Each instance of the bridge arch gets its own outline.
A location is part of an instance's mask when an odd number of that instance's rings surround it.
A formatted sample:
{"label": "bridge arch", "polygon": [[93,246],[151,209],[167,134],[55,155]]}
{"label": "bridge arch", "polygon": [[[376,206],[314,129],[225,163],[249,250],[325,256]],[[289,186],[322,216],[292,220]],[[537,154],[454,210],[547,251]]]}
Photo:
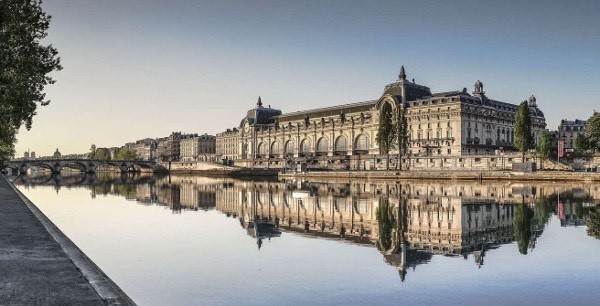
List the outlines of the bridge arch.
{"label": "bridge arch", "polygon": [[10,170],[12,174],[17,174],[18,176],[21,172],[21,171],[17,165],[11,164],[6,164],[4,169],[1,170],[7,169]]}
{"label": "bridge arch", "polygon": [[17,161],[10,161],[6,163],[6,168],[10,168],[13,172],[17,172],[24,175],[31,168],[36,167],[49,170],[53,173],[59,173],[64,168],[70,168],[79,170],[86,173],[95,173],[98,167],[104,165],[109,165],[117,168],[121,172],[139,172],[143,169],[148,169],[153,172],[157,170],[159,167],[154,161],[135,161],[113,160],[108,161],[96,160],[79,160],[73,159],[71,160],[39,160]]}
{"label": "bridge arch", "polygon": [[134,168],[135,168],[137,172],[142,172],[143,169],[149,170],[153,172],[156,170],[155,167],[149,164],[145,163],[134,163]]}
{"label": "bridge arch", "polygon": [[56,162],[35,162],[31,163],[22,163],[20,166],[20,171],[23,173],[27,173],[28,170],[34,167],[42,168],[45,169],[49,170],[53,173],[59,173],[62,169],[60,163]]}
{"label": "bridge arch", "polygon": [[87,165],[82,161],[66,161],[62,163],[61,164],[61,169],[63,168],[67,168],[76,169],[86,173],[88,172],[88,165]]}

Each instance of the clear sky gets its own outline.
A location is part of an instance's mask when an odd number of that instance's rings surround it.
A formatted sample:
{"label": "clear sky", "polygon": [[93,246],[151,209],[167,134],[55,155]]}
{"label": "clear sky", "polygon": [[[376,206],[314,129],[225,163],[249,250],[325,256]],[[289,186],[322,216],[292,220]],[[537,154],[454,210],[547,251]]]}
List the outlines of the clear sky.
{"label": "clear sky", "polygon": [[588,119],[594,109],[600,110],[600,1],[229,1],[141,0],[137,1],[45,0],[43,7],[53,16],[48,41],[58,48],[65,69],[54,74],[58,82],[45,90],[52,103],[40,108],[30,131],[20,130],[17,157],[29,148],[39,155],[49,155],[58,147],[62,153],[84,153],[93,143],[99,146],[119,146],[129,141],[166,136],[173,131],[214,134],[237,125],[247,110],[254,106],[260,94],[263,103],[286,112],[380,98],[384,85],[396,80],[400,65],[405,65],[408,78],[430,87],[434,92],[472,88],[475,81],[481,79],[488,97],[516,104],[534,94],[547,119],[549,129],[556,129],[561,118]]}

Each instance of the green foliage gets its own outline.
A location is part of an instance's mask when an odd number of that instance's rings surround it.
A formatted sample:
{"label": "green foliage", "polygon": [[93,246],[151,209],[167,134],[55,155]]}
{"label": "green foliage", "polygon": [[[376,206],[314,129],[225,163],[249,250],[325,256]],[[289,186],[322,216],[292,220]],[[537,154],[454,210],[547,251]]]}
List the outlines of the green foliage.
{"label": "green foliage", "polygon": [[597,239],[600,239],[600,210],[599,212],[597,207],[596,209],[590,211],[590,213],[586,223],[587,227],[587,233],[588,235]]}
{"label": "green foliage", "polygon": [[379,237],[378,246],[382,252],[389,251],[392,247],[392,231],[395,226],[395,219],[393,214],[392,209],[387,198],[381,198],[379,206],[376,213],[379,229]]}
{"label": "green foliage", "polygon": [[588,148],[593,150],[600,151],[600,113],[595,112],[588,120],[586,130],[586,136],[589,146]]}
{"label": "green foliage", "polygon": [[400,170],[402,170],[402,165],[400,157],[405,155],[408,148],[409,127],[406,116],[406,109],[403,107],[399,107],[396,116],[396,127],[397,141],[399,154],[398,163],[400,167]]}
{"label": "green foliage", "polygon": [[535,224],[543,227],[546,226],[549,221],[552,214],[553,214],[556,207],[554,204],[557,200],[555,197],[541,195],[536,201],[534,214]]}
{"label": "green foliage", "polygon": [[12,157],[16,140],[16,133],[23,124],[29,130],[38,105],[46,105],[50,102],[43,92],[45,86],[56,81],[47,75],[53,71],[62,69],[57,50],[51,45],[45,46],[40,43],[47,35],[49,24],[51,17],[41,10],[41,0],[1,0],[0,5],[0,161]]}
{"label": "green foliage", "polygon": [[92,144],[90,148],[89,159],[94,159],[95,154],[96,150],[97,149],[95,144]]}
{"label": "green foliage", "polygon": [[117,160],[137,160],[137,154],[133,150],[125,148],[120,148],[115,154],[114,159]]}
{"label": "green foliage", "polygon": [[575,151],[578,153],[583,153],[589,149],[589,144],[587,138],[584,134],[578,134],[575,140]]}
{"label": "green foliage", "polygon": [[14,144],[16,141],[16,132],[14,127],[6,122],[0,118],[0,166],[2,166],[4,162],[10,159],[14,154]]}
{"label": "green foliage", "polygon": [[528,254],[527,253],[528,247],[532,234],[531,228],[532,226],[532,221],[534,214],[532,209],[525,204],[523,203],[518,205],[513,223],[513,228],[515,239],[518,244],[519,252],[524,255]]}
{"label": "green foliage", "polygon": [[515,116],[514,146],[521,152],[524,157],[526,151],[533,147],[533,140],[531,126],[531,118],[527,101],[523,101],[519,106],[518,110]]}
{"label": "green foliage", "polygon": [[94,159],[97,160],[101,160],[106,161],[111,160],[111,158],[110,151],[106,148],[97,148],[95,151],[93,160]]}
{"label": "green foliage", "polygon": [[379,125],[378,132],[376,137],[376,141],[381,151],[382,152],[388,155],[388,161],[387,165],[389,168],[389,154],[390,150],[394,148],[394,143],[396,140],[396,129],[393,118],[392,107],[389,103],[384,103],[381,108],[379,120]]}
{"label": "green foliage", "polygon": [[537,154],[540,159],[542,163],[542,169],[543,167],[543,162],[550,157],[551,149],[551,141],[549,131],[545,130],[540,133],[539,137],[537,150]]}

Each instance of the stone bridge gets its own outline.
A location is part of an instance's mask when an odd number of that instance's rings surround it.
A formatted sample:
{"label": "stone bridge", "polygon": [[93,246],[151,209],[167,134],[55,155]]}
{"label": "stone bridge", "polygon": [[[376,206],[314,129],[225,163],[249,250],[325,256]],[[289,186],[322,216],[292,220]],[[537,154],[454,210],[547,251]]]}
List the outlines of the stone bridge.
{"label": "stone bridge", "polygon": [[58,190],[63,187],[96,186],[118,184],[116,185],[131,184],[135,185],[140,184],[155,184],[157,177],[163,177],[158,174],[122,173],[111,173],[107,176],[102,176],[92,173],[74,173],[65,175],[57,174],[46,174],[30,176],[25,174],[8,178],[16,185],[25,186],[54,186],[56,190]]}
{"label": "stone bridge", "polygon": [[54,174],[60,173],[62,169],[67,168],[77,170],[86,173],[95,173],[100,166],[112,166],[119,169],[119,171],[123,173],[128,172],[140,172],[144,169],[154,172],[163,168],[153,161],[141,161],[119,160],[108,160],[110,161],[99,160],[52,159],[54,160],[20,160],[10,161],[5,163],[6,168],[9,168],[15,172],[22,173],[27,173],[27,170],[34,167],[48,169]]}

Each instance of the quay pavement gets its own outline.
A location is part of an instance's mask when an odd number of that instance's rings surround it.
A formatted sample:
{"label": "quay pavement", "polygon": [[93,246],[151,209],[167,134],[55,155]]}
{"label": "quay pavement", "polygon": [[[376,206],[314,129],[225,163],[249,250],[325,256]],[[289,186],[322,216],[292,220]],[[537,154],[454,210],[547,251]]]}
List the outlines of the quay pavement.
{"label": "quay pavement", "polygon": [[30,202],[23,196],[0,174],[0,305],[31,305],[134,305],[133,301],[125,294],[51,222]]}

